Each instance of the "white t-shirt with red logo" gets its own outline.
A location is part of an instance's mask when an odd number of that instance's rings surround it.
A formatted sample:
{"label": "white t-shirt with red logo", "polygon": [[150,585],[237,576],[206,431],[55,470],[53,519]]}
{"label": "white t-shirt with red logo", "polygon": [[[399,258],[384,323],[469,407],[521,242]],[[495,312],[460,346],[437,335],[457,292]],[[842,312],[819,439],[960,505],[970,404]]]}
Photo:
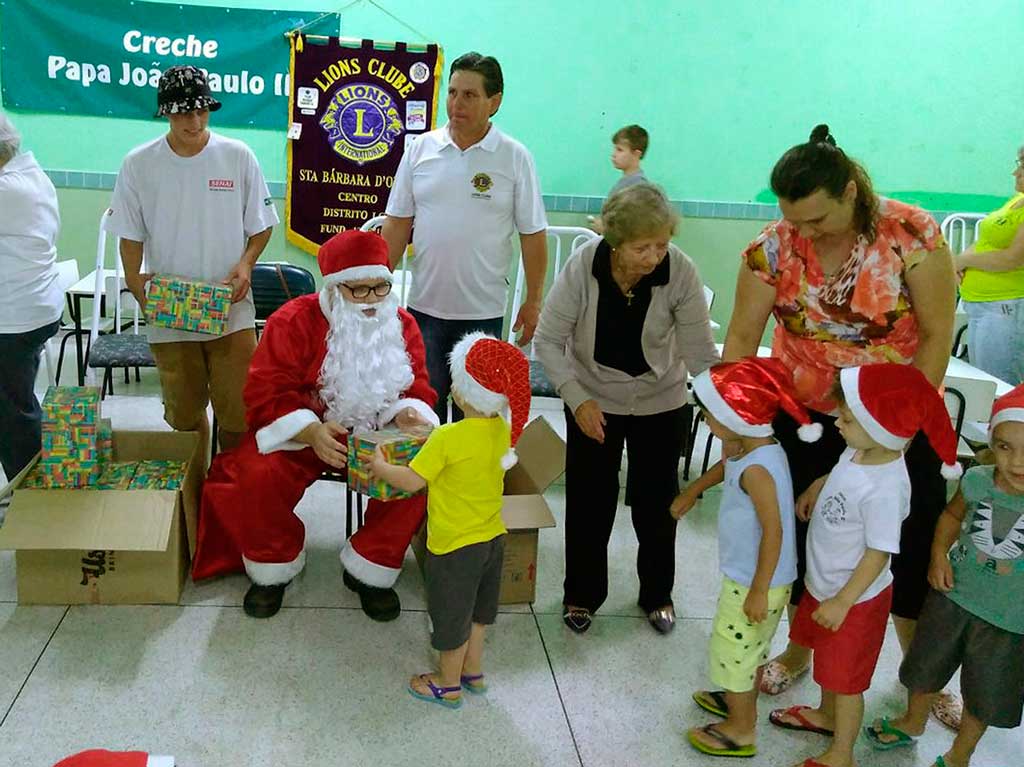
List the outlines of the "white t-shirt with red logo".
{"label": "white t-shirt with red logo", "polygon": [[[249,238],[279,223],[279,218],[254,153],[243,143],[211,132],[206,148],[192,158],[175,155],[164,136],[135,148],[125,158],[116,182],[109,215],[104,218],[107,231],[124,238],[143,242],[146,270],[220,284],[239,261]],[[254,326],[255,311],[251,293],[231,307],[226,334]],[[210,340],[213,336],[150,326],[146,331],[150,343]]]}

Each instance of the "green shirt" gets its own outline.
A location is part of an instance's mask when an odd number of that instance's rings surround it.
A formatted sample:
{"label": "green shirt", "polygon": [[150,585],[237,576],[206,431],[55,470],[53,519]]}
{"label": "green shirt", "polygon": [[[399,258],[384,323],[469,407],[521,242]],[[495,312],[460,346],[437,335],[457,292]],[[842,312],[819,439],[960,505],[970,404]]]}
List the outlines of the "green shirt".
{"label": "green shirt", "polygon": [[955,587],[946,595],[963,608],[995,626],[1016,634],[1024,634],[1024,495],[1011,495],[997,488],[994,481],[994,466],[978,466],[965,473],[960,486],[967,508],[959,540],[949,554],[953,572]]}

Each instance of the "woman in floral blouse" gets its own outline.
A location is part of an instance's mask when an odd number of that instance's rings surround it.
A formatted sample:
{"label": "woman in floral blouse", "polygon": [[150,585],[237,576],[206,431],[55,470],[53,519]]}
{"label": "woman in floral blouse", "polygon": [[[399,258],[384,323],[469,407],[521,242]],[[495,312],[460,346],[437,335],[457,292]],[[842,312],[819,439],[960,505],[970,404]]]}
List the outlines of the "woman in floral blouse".
{"label": "woman in floral blouse", "polygon": [[[789,457],[796,496],[830,471],[846,444],[838,432],[829,393],[839,369],[877,362],[907,363],[918,367],[937,388],[941,385],[948,361],[955,305],[955,276],[950,252],[933,217],[917,207],[877,197],[865,169],[838,148],[826,125],[816,126],[808,142],[789,149],[772,171],[771,185],[785,218],[769,225],[745,250],[738,278],[736,301],[725,344],[723,361],[755,354],[770,314],[776,318],[772,355],[783,360],[793,372],[799,396],[825,430],[823,439],[810,446],[796,438],[796,424],[781,417],[774,430]],[[892,559],[894,582],[893,620],[903,649],[908,647],[927,588],[927,569],[934,526],[945,505],[945,484],[939,472],[939,460],[920,433],[905,453],[913,491],[912,510],[902,529],[901,553]],[[762,691],[778,694],[808,668],[811,651],[792,644],[767,666]],[[794,584],[793,606],[802,594],[805,524],[799,524],[800,579]]]}

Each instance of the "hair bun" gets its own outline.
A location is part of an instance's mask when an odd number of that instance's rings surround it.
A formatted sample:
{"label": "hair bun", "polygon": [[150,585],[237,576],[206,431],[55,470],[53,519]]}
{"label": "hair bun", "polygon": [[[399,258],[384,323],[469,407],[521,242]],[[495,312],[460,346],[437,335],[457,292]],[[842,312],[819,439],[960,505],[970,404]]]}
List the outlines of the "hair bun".
{"label": "hair bun", "polygon": [[836,146],[836,139],[831,135],[828,124],[818,124],[812,131],[809,138],[809,143],[826,143],[832,146]]}

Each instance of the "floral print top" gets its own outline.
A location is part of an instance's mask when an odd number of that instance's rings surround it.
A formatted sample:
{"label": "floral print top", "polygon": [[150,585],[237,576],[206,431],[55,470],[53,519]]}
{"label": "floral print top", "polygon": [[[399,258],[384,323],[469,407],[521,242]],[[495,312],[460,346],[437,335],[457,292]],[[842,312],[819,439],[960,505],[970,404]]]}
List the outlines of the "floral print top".
{"label": "floral print top", "polygon": [[773,353],[792,370],[799,398],[807,407],[827,414],[836,408],[828,396],[838,369],[879,362],[910,364],[918,346],[918,328],[904,274],[935,251],[947,248],[935,219],[921,208],[882,198],[873,243],[861,234],[844,264],[831,275],[823,274],[811,240],[799,236],[797,228],[784,220],[771,223],[746,249],[741,257],[754,274],[777,290],[773,312],[777,322],[773,342]]}

